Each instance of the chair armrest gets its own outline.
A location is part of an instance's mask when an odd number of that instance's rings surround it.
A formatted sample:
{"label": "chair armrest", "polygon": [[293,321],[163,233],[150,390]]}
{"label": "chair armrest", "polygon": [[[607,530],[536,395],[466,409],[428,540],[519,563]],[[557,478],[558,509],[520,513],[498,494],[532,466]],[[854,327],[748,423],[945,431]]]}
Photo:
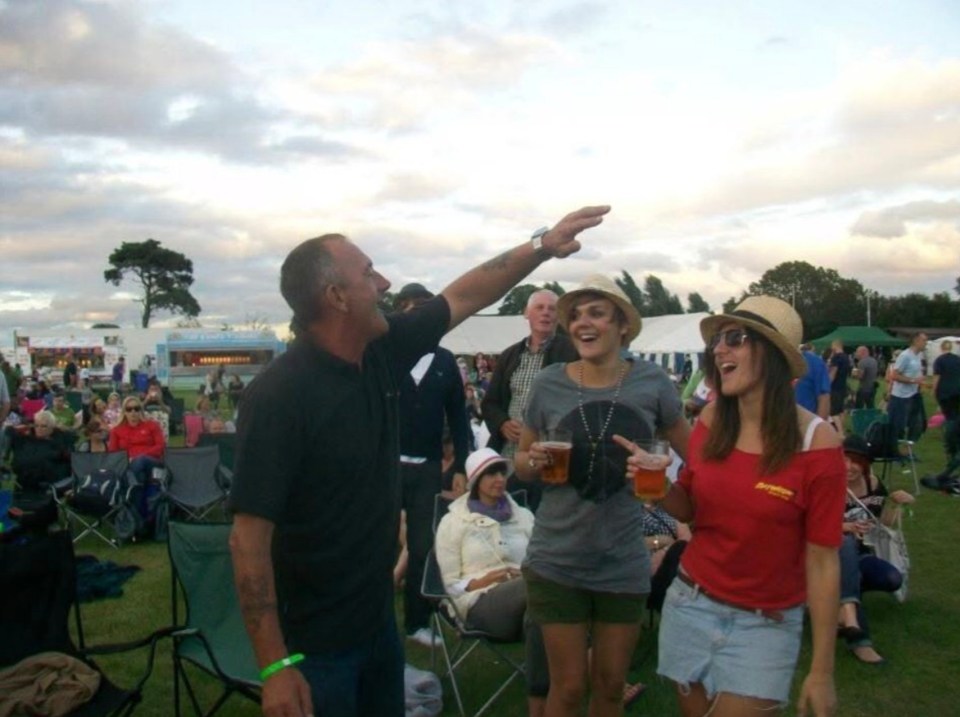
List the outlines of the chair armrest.
{"label": "chair armrest", "polygon": [[74,479],[73,476],[61,479],[52,483],[48,484],[55,497],[59,497],[74,487]]}
{"label": "chair armrest", "polygon": [[105,655],[122,653],[143,647],[151,644],[155,644],[162,638],[173,636],[179,628],[174,626],[159,629],[147,636],[137,640],[121,643],[112,643],[88,647],[81,651],[85,655]]}
{"label": "chair armrest", "polygon": [[151,675],[155,661],[157,645],[161,639],[172,636],[178,628],[173,626],[159,629],[142,639],[124,643],[106,644],[87,648],[80,652],[84,656],[118,654],[149,646],[147,663],[143,673],[137,681],[133,690],[138,694],[142,693],[143,687]]}
{"label": "chair armrest", "polygon": [[218,483],[224,491],[229,492],[232,485],[234,474],[232,470],[226,466],[218,465]]}

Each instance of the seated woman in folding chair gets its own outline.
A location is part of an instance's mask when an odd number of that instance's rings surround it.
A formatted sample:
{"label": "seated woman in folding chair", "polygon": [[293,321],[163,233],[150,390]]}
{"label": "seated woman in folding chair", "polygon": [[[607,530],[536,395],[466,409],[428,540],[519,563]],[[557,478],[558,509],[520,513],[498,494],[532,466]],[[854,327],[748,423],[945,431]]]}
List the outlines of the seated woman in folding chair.
{"label": "seated woman in folding chair", "polygon": [[[145,487],[151,478],[152,470],[163,465],[165,442],[162,429],[157,422],[144,419],[142,403],[139,397],[132,395],[124,399],[122,405],[122,416],[119,423],[110,431],[108,446],[110,451],[126,450],[130,462],[128,470],[134,477],[138,486]],[[147,517],[147,490],[137,490],[138,498],[138,509],[143,517]]]}
{"label": "seated woman in folding chair", "polygon": [[444,584],[467,628],[479,630],[501,641],[516,641],[522,637],[526,602],[525,590],[520,571],[520,565],[526,553],[534,522],[533,513],[518,504],[506,491],[508,461],[491,448],[483,448],[469,455],[466,462],[467,492],[453,502],[438,526],[435,541],[436,556]]}
{"label": "seated woman in folding chair", "polygon": [[[678,392],[664,371],[651,363],[625,360],[621,351],[640,333],[641,317],[619,287],[607,277],[596,275],[558,300],[558,317],[581,357],[579,361],[549,365],[535,376],[514,467],[520,480],[547,479],[523,570],[531,616],[542,628],[550,679],[545,712],[552,716],[579,714],[589,683],[591,716],[622,714],[627,673],[639,635],[643,606],[650,589],[650,556],[644,540],[641,505],[625,480],[628,449],[615,443],[615,436],[652,439],[658,434],[667,438],[680,456],[685,456],[689,433]],[[552,429],[566,430],[572,443],[566,475],[556,475],[548,438]]]}
{"label": "seated woman in folding chair", "polygon": [[102,411],[103,417],[111,429],[118,424],[123,416],[123,411],[120,394],[112,391],[108,396],[107,404]]}
{"label": "seated woman in folding chair", "polygon": [[108,451],[109,430],[103,417],[99,415],[92,415],[84,425],[81,430],[74,450],[78,452],[84,452],[99,453]]}
{"label": "seated woman in folding chair", "polygon": [[68,476],[70,472],[70,446],[73,441],[72,434],[60,430],[57,425],[55,416],[47,410],[41,410],[34,415],[33,426],[25,425],[7,428],[9,443],[9,449],[12,453],[11,467],[16,476],[19,489],[28,492],[42,492],[46,484],[51,484]]}
{"label": "seated woman in folding chair", "polygon": [[896,592],[902,584],[902,575],[893,565],[873,554],[872,550],[864,544],[863,538],[877,519],[890,528],[896,524],[901,505],[914,503],[914,497],[906,491],[896,490],[890,494],[871,470],[870,447],[863,438],[854,435],[848,437],[843,444],[847,475],[848,494],[843,525],[844,538],[840,551],[841,580],[839,629],[838,634],[845,639],[847,646],[859,661],[872,665],[882,665],[886,661],[874,650],[861,600],[861,593],[867,591]]}
{"label": "seated woman in folding chair", "polygon": [[491,448],[483,448],[468,457],[466,464],[468,491],[452,503],[438,526],[436,537],[436,556],[444,583],[467,627],[481,630],[500,640],[517,640],[522,634],[523,615],[526,609],[525,591],[520,575],[520,564],[525,554],[533,526],[533,513],[518,504],[506,491],[507,460]]}

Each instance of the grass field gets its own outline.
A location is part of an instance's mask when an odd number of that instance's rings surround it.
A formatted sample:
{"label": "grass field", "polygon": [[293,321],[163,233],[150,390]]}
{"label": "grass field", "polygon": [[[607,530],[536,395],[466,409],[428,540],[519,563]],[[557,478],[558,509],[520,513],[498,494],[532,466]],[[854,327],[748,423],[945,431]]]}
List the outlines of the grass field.
{"label": "grass field", "polygon": [[[847,717],[894,715],[912,717],[946,717],[960,714],[956,683],[960,652],[960,629],[955,621],[960,615],[960,578],[954,562],[960,539],[960,501],[924,489],[904,522],[912,563],[909,598],[904,605],[885,594],[868,594],[864,597],[877,650],[889,660],[883,668],[861,665],[838,644],[836,678],[840,703],[838,714]],[[83,611],[88,643],[95,644],[133,639],[170,623],[170,573],[165,544],[132,544],[116,550],[85,541],[78,546],[78,553],[91,553],[120,563],[139,565],[143,570],[126,584],[124,597],[85,605]],[[643,633],[630,677],[648,683],[648,689],[628,713],[668,717],[678,714],[672,687],[655,677],[654,634]],[[138,715],[164,717],[172,714],[172,673],[169,643],[164,643]],[[479,657],[464,667],[461,683],[468,707],[478,705],[503,673],[503,666]],[[939,470],[945,462],[939,429],[928,431],[917,447],[920,474]],[[107,672],[122,684],[133,683],[143,663],[136,654],[100,660]],[[490,714],[511,717],[526,714],[523,685],[514,683]],[[258,708],[234,697],[221,713],[227,715],[257,715]],[[407,658],[412,665],[430,669],[429,650],[408,645]],[[912,490],[912,480],[896,471],[893,486]],[[802,673],[809,661],[809,646],[806,642],[798,673]],[[213,700],[217,692],[209,680],[203,680],[206,696]],[[451,695],[443,714],[456,714]]]}

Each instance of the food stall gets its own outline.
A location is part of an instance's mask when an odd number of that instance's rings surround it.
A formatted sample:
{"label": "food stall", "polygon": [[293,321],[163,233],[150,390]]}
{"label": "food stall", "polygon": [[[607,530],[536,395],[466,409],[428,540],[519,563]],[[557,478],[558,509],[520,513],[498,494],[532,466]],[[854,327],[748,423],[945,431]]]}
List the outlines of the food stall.
{"label": "food stall", "polygon": [[215,371],[222,365],[227,375],[236,374],[246,384],[277,355],[285,350],[286,344],[278,339],[272,331],[234,331],[176,330],[167,332],[165,342],[157,346],[156,373],[161,382],[173,389],[197,388],[203,384],[208,374]]}

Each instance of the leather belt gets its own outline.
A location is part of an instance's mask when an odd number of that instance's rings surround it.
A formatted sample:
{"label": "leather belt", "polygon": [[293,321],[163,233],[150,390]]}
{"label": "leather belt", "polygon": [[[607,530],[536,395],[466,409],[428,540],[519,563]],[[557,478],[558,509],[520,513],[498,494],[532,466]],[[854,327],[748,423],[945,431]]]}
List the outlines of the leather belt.
{"label": "leather belt", "polygon": [[429,460],[425,457],[411,456],[403,455],[401,454],[399,458],[402,464],[411,465],[420,465],[425,463]]}
{"label": "leather belt", "polygon": [[720,598],[714,595],[697,583],[685,573],[678,571],[676,577],[683,582],[694,589],[696,593],[701,594],[716,603],[739,610],[752,613],[778,623],[784,621],[784,614],[779,610],[754,608],[737,604]]}

